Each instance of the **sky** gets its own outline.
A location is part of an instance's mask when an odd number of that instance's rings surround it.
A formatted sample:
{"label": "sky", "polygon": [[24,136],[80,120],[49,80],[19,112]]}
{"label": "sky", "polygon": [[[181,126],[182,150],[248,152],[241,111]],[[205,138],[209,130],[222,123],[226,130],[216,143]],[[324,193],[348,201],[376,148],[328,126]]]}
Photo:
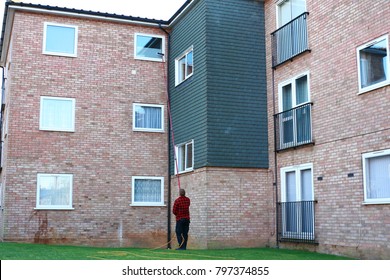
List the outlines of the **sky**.
{"label": "sky", "polygon": [[[120,14],[137,17],[143,17],[153,19],[158,19],[167,20],[187,1],[183,0],[39,0],[25,0],[21,1],[13,1],[16,2],[21,2],[38,4],[71,8],[87,10]],[[0,0],[0,21],[2,24],[3,18],[5,0]]]}

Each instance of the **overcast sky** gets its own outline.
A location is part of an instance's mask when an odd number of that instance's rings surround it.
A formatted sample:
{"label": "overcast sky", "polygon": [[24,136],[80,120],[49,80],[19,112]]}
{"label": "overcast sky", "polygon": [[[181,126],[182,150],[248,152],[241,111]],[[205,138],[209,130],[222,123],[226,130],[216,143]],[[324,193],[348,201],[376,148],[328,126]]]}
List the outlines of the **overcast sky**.
{"label": "overcast sky", "polygon": [[[39,0],[25,0],[21,1],[13,1],[16,2],[21,2],[55,6],[72,8],[104,12],[120,14],[131,16],[142,17],[153,19],[157,19],[168,20],[185,2],[185,0]],[[5,0],[1,0],[0,9],[1,23],[3,19],[4,6]]]}

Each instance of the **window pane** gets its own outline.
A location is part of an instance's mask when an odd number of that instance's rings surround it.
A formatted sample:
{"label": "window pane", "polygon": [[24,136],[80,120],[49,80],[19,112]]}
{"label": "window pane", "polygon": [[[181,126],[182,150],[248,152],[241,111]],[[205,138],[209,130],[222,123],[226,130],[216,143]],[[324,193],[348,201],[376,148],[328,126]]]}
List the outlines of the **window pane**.
{"label": "window pane", "polygon": [[278,6],[279,12],[279,27],[291,21],[291,4],[290,0],[286,0],[288,1],[285,1],[281,4]]}
{"label": "window pane", "polygon": [[188,76],[192,74],[193,70],[193,53],[192,51],[187,54],[187,71],[186,76]]}
{"label": "window pane", "polygon": [[309,201],[313,200],[313,196],[312,179],[312,170],[310,169],[306,169],[308,170],[302,170],[301,173],[301,200],[304,201]]}
{"label": "window pane", "polygon": [[71,184],[69,176],[60,176],[41,175],[39,178],[39,206],[70,206],[70,192]]}
{"label": "window pane", "polygon": [[283,111],[285,111],[291,109],[293,105],[292,96],[292,85],[290,84],[287,85],[282,87],[282,95],[283,107]]}
{"label": "window pane", "polygon": [[307,76],[303,76],[303,77],[297,79],[296,82],[296,101],[297,105],[307,102],[309,100],[308,95],[308,89]]}
{"label": "window pane", "polygon": [[185,77],[185,71],[186,67],[185,60],[187,58],[183,57],[184,58],[180,59],[178,63],[179,63],[178,68],[179,68],[178,77],[178,81],[180,82],[184,81]]}
{"label": "window pane", "polygon": [[297,201],[296,195],[297,197],[296,190],[296,175],[295,171],[291,171],[293,172],[287,172],[286,175],[286,201],[289,202]]}
{"label": "window pane", "polygon": [[387,59],[387,40],[383,40],[375,44],[359,51],[360,58],[360,63],[361,85],[362,88],[384,81],[388,78]]}
{"label": "window pane", "polygon": [[366,181],[367,188],[366,193],[367,191],[367,198],[372,199],[390,198],[390,158],[389,154],[384,156],[380,156],[373,158],[368,158],[367,160],[368,166],[367,175],[367,183]]}
{"label": "window pane", "polygon": [[42,112],[41,125],[42,129],[68,130],[73,130],[74,125],[73,114],[73,100],[42,98]]}
{"label": "window pane", "polygon": [[193,147],[192,143],[190,143],[186,145],[187,149],[186,165],[186,169],[192,168],[193,154]]}
{"label": "window pane", "polygon": [[300,15],[306,11],[306,6],[305,4],[306,0],[291,0],[291,8],[292,10],[291,15],[291,19],[293,19]]}
{"label": "window pane", "polygon": [[185,169],[185,161],[186,163],[185,154],[185,145],[183,145],[178,147],[178,154],[177,156],[179,172],[184,171]]}
{"label": "window pane", "polygon": [[58,26],[52,25],[47,25],[46,30],[46,44],[45,51],[50,52],[62,53],[71,54],[75,54],[75,28],[71,27]]}
{"label": "window pane", "polygon": [[135,126],[136,128],[157,129],[162,129],[162,111],[161,107],[136,106],[135,107]]}
{"label": "window pane", "polygon": [[135,179],[134,182],[134,202],[160,202],[162,201],[161,186],[161,180],[157,179]]}
{"label": "window pane", "polygon": [[137,35],[137,39],[136,54],[137,57],[143,57],[147,58],[162,59],[162,38],[158,38],[149,36]]}

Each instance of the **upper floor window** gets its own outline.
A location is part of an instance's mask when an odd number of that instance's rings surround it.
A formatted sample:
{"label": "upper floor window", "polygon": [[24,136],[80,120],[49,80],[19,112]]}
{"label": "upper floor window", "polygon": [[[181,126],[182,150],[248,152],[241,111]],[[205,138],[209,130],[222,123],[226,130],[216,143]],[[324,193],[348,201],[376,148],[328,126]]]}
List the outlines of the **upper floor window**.
{"label": "upper floor window", "polygon": [[75,128],[75,99],[71,98],[67,98],[51,97],[41,96],[40,113],[40,130],[63,131],[74,132]]}
{"label": "upper floor window", "polygon": [[194,149],[193,140],[190,141],[186,143],[180,144],[175,147],[176,151],[177,162],[177,166],[175,166],[175,173],[182,173],[186,172],[191,171],[193,170],[194,162]]}
{"label": "upper floor window", "polygon": [[279,136],[277,143],[277,149],[279,150],[293,147],[305,144],[312,143],[311,112],[311,107],[309,89],[309,73],[304,73],[300,75],[282,83],[279,86],[279,103],[280,113],[276,115],[276,125]]}
{"label": "upper floor window", "polygon": [[135,34],[135,49],[134,47],[135,54],[134,54],[136,59],[139,59],[155,61],[163,61],[164,55],[164,37],[160,36],[153,35],[139,34]]}
{"label": "upper floor window", "polygon": [[162,206],[164,202],[164,177],[152,177],[136,176],[132,176],[132,204],[130,205],[137,206]]}
{"label": "upper floor window", "polygon": [[175,61],[176,85],[180,84],[181,83],[185,80],[192,76],[193,72],[193,49],[192,47],[185,52],[185,53],[178,57]]}
{"label": "upper floor window", "polygon": [[364,191],[364,201],[367,203],[390,203],[390,149],[379,151],[376,152],[366,153],[362,155],[363,165]]}
{"label": "upper floor window", "polygon": [[359,92],[361,93],[381,87],[390,84],[390,76],[389,71],[390,67],[389,48],[389,44],[388,35],[381,37],[366,44],[357,48],[357,54],[359,85]]}
{"label": "upper floor window", "polygon": [[164,132],[164,113],[163,106],[161,105],[137,104],[133,104],[133,130],[140,131],[160,132]]}
{"label": "upper floor window", "polygon": [[73,174],[37,174],[37,192],[36,209],[72,209],[72,198],[73,178]]}
{"label": "upper floor window", "polygon": [[52,23],[44,23],[44,35],[43,52],[44,54],[64,56],[75,57],[77,56],[77,50],[78,28],[75,26],[67,25]]}
{"label": "upper floor window", "polygon": [[293,19],[297,17],[306,11],[306,0],[282,0],[277,3],[278,28],[279,27],[280,27],[291,21]]}

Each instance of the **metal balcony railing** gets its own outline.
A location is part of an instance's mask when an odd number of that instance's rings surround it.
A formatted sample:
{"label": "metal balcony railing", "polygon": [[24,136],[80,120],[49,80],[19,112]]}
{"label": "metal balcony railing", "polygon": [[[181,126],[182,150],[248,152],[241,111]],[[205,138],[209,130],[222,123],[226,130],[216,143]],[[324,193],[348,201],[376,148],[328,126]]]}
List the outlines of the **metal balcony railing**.
{"label": "metal balcony railing", "polygon": [[313,143],[312,136],[312,124],[311,111],[312,103],[307,103],[292,109],[279,113],[274,116],[275,119],[276,151],[296,147],[302,145]]}
{"label": "metal balcony railing", "polygon": [[279,241],[297,242],[310,243],[316,243],[315,238],[315,205],[316,201],[298,201],[294,202],[282,202],[278,203],[278,211],[279,215],[278,220],[278,237]]}
{"label": "metal balcony railing", "polygon": [[285,62],[306,51],[309,51],[308,43],[307,24],[307,18],[309,14],[307,11],[292,20],[275,31],[271,33],[272,39],[272,67],[275,68],[279,65]]}

